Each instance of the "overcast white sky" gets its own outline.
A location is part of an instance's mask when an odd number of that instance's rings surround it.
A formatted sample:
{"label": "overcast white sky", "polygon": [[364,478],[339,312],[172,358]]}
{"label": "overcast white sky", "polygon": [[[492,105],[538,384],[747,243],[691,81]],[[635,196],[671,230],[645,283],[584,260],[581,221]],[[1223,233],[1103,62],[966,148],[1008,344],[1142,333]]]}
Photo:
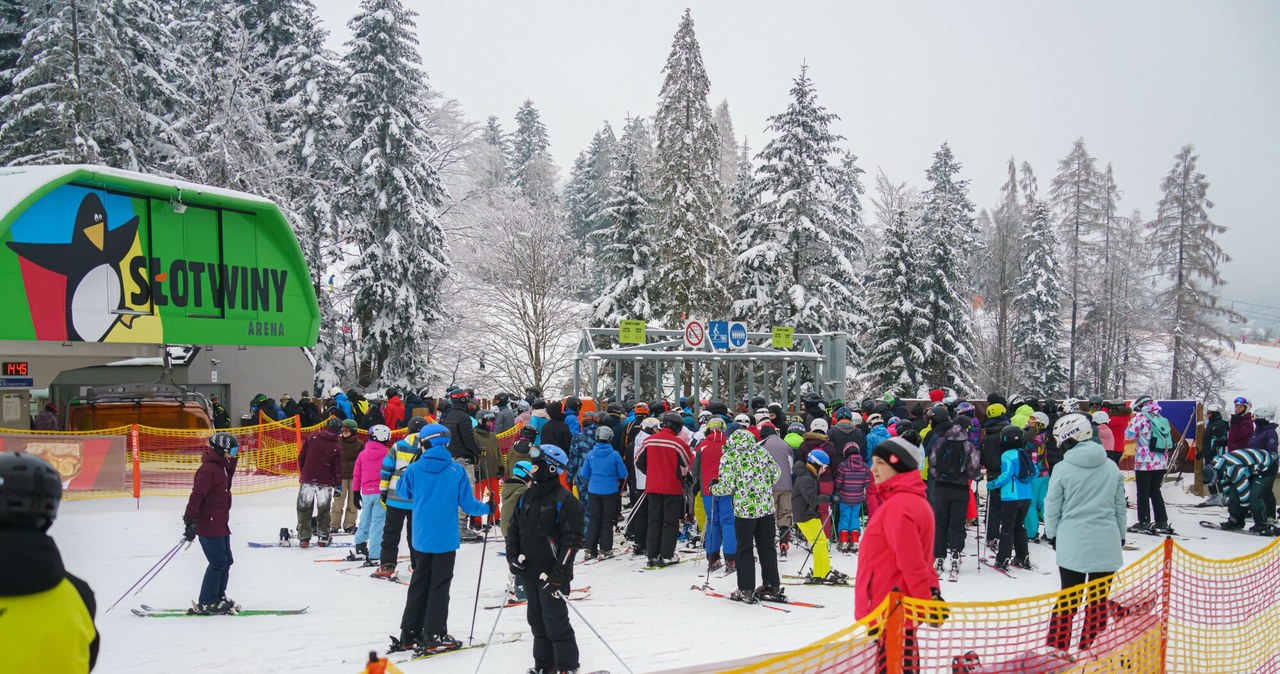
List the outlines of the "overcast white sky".
{"label": "overcast white sky", "polygon": [[[562,175],[606,119],[618,130],[626,114],[652,115],[661,83],[661,72],[682,10],[690,5],[711,82],[712,106],[727,98],[737,134],[749,137],[753,151],[763,147],[766,118],[785,109],[792,80],[806,61],[822,103],[842,118],[835,127],[870,175],[880,166],[891,179],[921,184],[932,154],[944,140],[951,143],[978,208],[995,204],[1009,156],[1032,163],[1043,191],[1074,140],[1082,135],[1101,166],[1110,161],[1123,194],[1122,213],[1139,206],[1147,218],[1154,215],[1161,181],[1183,143],[1194,143],[1211,186],[1214,220],[1230,228],[1220,241],[1235,261],[1227,266],[1223,297],[1280,306],[1275,277],[1280,232],[1275,211],[1280,156],[1280,2],[1253,0],[1211,1],[933,2],[673,2],[665,0],[610,2],[499,0],[432,2],[404,0],[417,11],[423,61],[433,87],[458,100],[477,121],[496,113],[509,131],[518,105],[530,97],[542,113]],[[351,0],[316,0],[334,49],[341,51],[356,4]]]}

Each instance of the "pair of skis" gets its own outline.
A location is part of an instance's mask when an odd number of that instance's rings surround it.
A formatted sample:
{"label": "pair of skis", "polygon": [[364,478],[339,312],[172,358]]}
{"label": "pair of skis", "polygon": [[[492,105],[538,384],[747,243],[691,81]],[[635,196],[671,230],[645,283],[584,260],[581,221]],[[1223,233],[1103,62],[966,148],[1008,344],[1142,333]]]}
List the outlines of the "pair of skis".
{"label": "pair of skis", "polygon": [[[591,586],[586,586],[581,588],[573,588],[569,591],[572,596],[564,597],[568,601],[579,601],[590,597]],[[518,600],[514,601],[509,601],[503,604],[488,606],[483,607],[487,610],[503,608],[508,608],[527,605],[527,600]]]}
{"label": "pair of skis", "polygon": [[191,609],[169,609],[152,607],[144,604],[139,609],[131,609],[132,613],[139,617],[212,617],[222,616],[231,617],[246,617],[276,615],[299,615],[305,613],[309,607],[304,607],[300,609],[241,609],[235,613],[223,614],[210,614],[196,613]]}

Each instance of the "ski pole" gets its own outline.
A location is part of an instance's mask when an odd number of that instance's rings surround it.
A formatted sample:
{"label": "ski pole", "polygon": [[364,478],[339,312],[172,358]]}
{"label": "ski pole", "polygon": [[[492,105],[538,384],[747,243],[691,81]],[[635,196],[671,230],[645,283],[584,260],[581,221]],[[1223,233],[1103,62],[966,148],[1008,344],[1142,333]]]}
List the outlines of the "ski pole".
{"label": "ski pole", "polygon": [[[168,560],[147,579],[133,594],[135,596],[141,593],[144,588],[161,572],[173,558],[176,557],[177,551],[174,554],[170,556]],[[190,542],[187,542],[185,550],[190,548]]]}
{"label": "ski pole", "polygon": [[[979,557],[981,556],[982,536],[981,524],[983,517],[975,517],[975,524],[976,530],[975,541],[976,545],[975,564],[979,572],[982,566]],[[980,509],[980,498],[977,484],[975,482],[974,489],[975,509]]]}
{"label": "ski pole", "polygon": [[[711,564],[709,558],[711,554],[710,543],[711,539],[710,534],[713,523],[717,522],[716,515],[717,506],[716,497],[712,494],[711,501],[711,515],[712,519],[707,521],[706,534],[704,534],[704,549],[708,558],[706,578],[702,587],[705,590],[710,589],[709,583],[711,571]],[[723,531],[721,538],[723,542]]]}
{"label": "ski pole", "polygon": [[565,599],[566,606],[573,610],[578,617],[592,632],[602,643],[606,648],[622,665],[628,674],[635,674],[627,664],[610,645],[590,623],[573,604]]}
{"label": "ski pole", "polygon": [[477,587],[475,599],[473,606],[473,614],[470,632],[468,638],[468,645],[472,644],[473,640],[475,623],[478,611],[478,606],[484,563],[486,556],[488,536],[490,527],[486,526],[483,533],[484,538],[482,544],[482,554],[481,561],[477,578]]}
{"label": "ski pole", "polygon": [[114,608],[127,596],[145,580],[154,573],[158,573],[163,567],[179,550],[185,541],[185,538],[180,540],[178,544],[168,551],[150,568],[118,599],[107,610],[107,612]]}
{"label": "ski pole", "polygon": [[[825,535],[826,526],[834,512],[834,508],[829,507],[828,514],[826,518],[821,521],[819,530],[815,538],[811,543],[806,557],[799,568],[802,573],[804,568],[812,556],[814,550],[818,544],[818,537]],[[798,523],[795,528],[799,530]],[[803,537],[803,531],[801,533]]]}
{"label": "ski pole", "polygon": [[494,636],[503,611],[504,611],[507,604],[507,599],[504,595],[504,600],[500,606],[489,636],[485,644],[475,671],[478,674],[481,672],[482,665],[489,648],[493,641]]}

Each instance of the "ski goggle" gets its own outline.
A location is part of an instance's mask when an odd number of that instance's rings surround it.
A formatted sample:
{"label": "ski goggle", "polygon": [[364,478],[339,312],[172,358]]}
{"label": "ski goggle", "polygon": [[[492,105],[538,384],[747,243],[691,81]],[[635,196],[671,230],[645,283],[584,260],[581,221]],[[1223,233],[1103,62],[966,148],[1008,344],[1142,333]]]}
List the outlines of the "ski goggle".
{"label": "ski goggle", "polygon": [[228,457],[234,458],[238,456],[238,446],[231,448],[228,453]]}
{"label": "ski goggle", "polygon": [[545,463],[552,467],[562,470],[566,468],[566,465],[553,456],[545,452],[540,447],[536,446],[530,449],[529,456],[533,459],[540,459]]}

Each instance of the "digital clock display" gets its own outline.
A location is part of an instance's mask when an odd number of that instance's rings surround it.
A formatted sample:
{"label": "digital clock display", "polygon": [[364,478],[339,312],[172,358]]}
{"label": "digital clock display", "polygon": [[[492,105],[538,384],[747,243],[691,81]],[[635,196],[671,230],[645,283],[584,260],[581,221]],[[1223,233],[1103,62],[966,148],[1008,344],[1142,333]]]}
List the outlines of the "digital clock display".
{"label": "digital clock display", "polygon": [[3,362],[0,366],[3,370],[3,376],[8,377],[28,377],[28,362]]}

